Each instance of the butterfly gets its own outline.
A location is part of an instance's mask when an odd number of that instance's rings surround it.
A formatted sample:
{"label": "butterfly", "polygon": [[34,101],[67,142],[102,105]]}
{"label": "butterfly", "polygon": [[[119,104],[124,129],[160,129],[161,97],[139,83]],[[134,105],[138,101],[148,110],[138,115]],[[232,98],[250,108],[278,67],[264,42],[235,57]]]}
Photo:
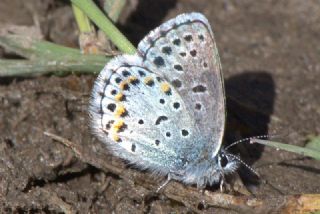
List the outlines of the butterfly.
{"label": "butterfly", "polygon": [[186,184],[196,184],[198,188],[223,182],[225,175],[233,172],[238,168],[239,162],[237,158],[221,148],[224,133],[226,117],[224,85],[219,55],[213,33],[209,23],[205,16],[199,13],[189,13],[180,15],[164,23],[149,33],[139,44],[136,54],[118,56],[108,62],[99,75],[93,87],[89,111],[93,133],[100,139],[113,154],[125,160],[141,169],[146,169],[160,176],[168,176],[168,181],[172,179],[180,181]]}

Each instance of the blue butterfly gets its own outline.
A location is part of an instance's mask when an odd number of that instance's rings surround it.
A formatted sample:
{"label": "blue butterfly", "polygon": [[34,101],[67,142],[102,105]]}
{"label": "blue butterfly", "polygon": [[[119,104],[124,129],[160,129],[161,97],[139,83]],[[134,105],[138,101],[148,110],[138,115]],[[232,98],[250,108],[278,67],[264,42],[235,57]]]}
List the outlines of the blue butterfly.
{"label": "blue butterfly", "polygon": [[123,55],[116,57],[105,66],[94,84],[89,112],[91,116],[91,124],[94,134],[117,156],[142,169],[147,169],[160,176],[168,175],[168,181],[172,179],[180,181],[186,184],[196,184],[198,188],[223,182],[225,174],[232,173],[238,168],[240,161],[237,157],[226,152],[221,146],[224,133],[226,116],[224,86],[220,60],[213,33],[207,19],[201,13],[190,13],[180,15],[166,22],[152,31],[139,43],[137,53],[133,55]]}

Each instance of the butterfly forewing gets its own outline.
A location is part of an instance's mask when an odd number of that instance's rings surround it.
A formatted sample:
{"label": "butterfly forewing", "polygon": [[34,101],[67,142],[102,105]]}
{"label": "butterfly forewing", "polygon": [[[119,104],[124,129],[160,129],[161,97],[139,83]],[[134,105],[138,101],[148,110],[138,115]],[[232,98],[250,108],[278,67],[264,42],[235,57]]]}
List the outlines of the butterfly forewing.
{"label": "butterfly forewing", "polygon": [[138,47],[138,51],[145,65],[156,73],[162,76],[172,84],[180,95],[189,113],[196,121],[194,128],[198,130],[203,138],[203,142],[198,142],[199,136],[195,136],[194,144],[207,144],[207,148],[212,148],[211,152],[212,156],[216,155],[221,145],[224,130],[225,118],[225,103],[223,83],[220,61],[216,45],[212,31],[207,20],[202,14],[195,13],[181,15],[165,23],[153,31],[141,41]]}

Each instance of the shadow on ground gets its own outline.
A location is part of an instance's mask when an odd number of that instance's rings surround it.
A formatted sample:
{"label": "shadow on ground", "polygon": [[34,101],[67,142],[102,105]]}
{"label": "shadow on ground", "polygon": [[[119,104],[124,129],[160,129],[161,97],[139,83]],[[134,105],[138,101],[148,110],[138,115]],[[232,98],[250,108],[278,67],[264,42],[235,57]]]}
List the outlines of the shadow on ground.
{"label": "shadow on ground", "polygon": [[[270,122],[270,118],[273,112],[273,108],[275,96],[275,84],[270,73],[266,71],[243,71],[241,74],[230,77],[225,82],[227,106],[227,119],[225,137],[225,141],[226,145],[241,139],[255,136],[268,135],[268,126]],[[247,141],[244,143],[239,143],[236,148],[232,150],[236,153],[240,153],[243,160],[249,165],[251,165],[260,158],[264,148],[264,146],[256,144],[251,144]],[[240,174],[244,182],[251,182],[249,181],[256,177],[247,169],[243,167]]]}

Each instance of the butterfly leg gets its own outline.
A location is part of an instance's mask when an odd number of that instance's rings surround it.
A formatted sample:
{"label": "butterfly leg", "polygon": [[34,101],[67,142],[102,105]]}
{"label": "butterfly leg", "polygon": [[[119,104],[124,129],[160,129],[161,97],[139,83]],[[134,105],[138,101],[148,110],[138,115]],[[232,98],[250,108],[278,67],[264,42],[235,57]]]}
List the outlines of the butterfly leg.
{"label": "butterfly leg", "polygon": [[223,178],[220,182],[220,192],[223,192],[224,180]]}
{"label": "butterfly leg", "polygon": [[233,191],[233,189],[230,183],[227,182],[226,178],[224,173],[221,173],[220,188],[220,190],[222,193],[225,192]]}
{"label": "butterfly leg", "polygon": [[169,173],[165,182],[159,186],[156,192],[157,192],[157,193],[167,185],[172,179],[172,173]]}
{"label": "butterfly leg", "polygon": [[180,180],[179,178],[182,176],[176,173],[170,172],[169,171],[167,178],[165,182],[159,186],[156,192],[158,193],[161,189],[162,189],[172,180]]}
{"label": "butterfly leg", "polygon": [[225,178],[223,170],[221,173],[220,188],[220,192],[224,192],[224,188],[225,182],[226,181]]}

